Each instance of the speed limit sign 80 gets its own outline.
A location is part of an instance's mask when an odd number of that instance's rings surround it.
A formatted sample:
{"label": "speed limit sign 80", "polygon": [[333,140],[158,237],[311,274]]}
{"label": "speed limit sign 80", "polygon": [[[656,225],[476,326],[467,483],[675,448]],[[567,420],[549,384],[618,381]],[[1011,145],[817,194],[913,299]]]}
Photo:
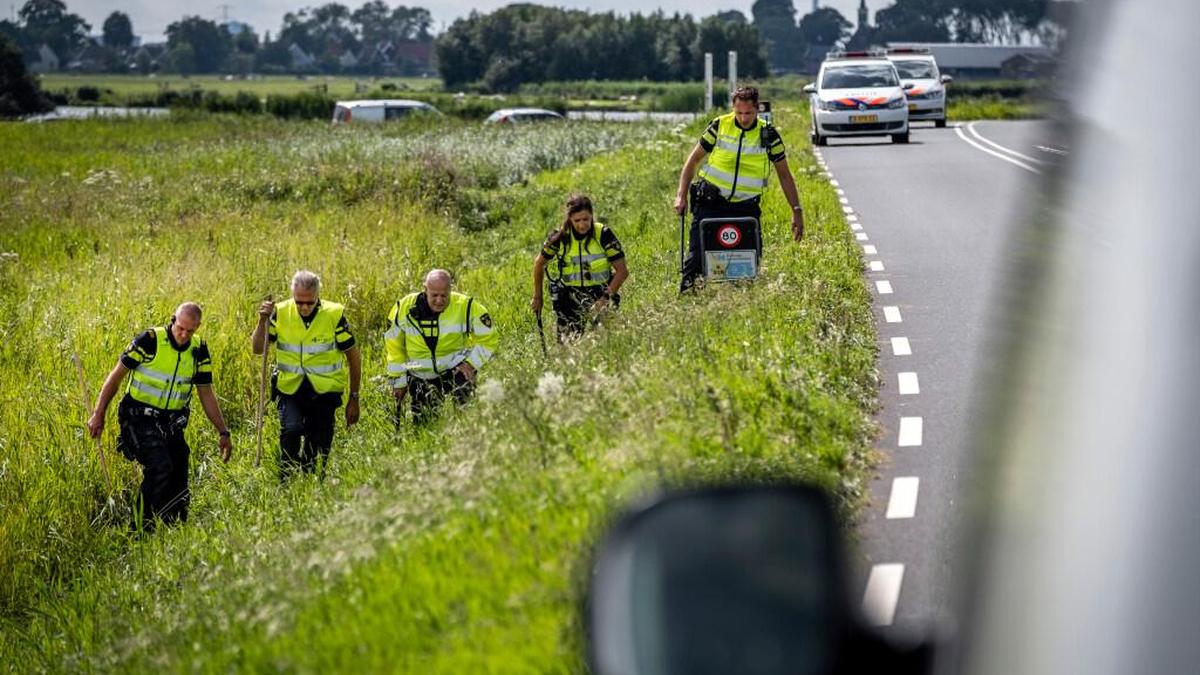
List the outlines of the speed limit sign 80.
{"label": "speed limit sign 80", "polygon": [[735,225],[730,224],[720,227],[717,233],[717,239],[720,245],[726,248],[734,248],[741,242],[742,238],[741,230]]}

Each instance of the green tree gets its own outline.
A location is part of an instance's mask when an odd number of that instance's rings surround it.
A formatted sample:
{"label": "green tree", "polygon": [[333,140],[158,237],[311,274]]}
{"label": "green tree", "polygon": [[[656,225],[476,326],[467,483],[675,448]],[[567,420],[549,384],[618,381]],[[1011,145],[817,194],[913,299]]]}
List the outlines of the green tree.
{"label": "green tree", "polygon": [[198,72],[196,50],[189,42],[182,42],[169,49],[165,56],[166,63],[169,70],[185,75],[189,75]]}
{"label": "green tree", "polygon": [[38,83],[27,71],[18,45],[6,35],[0,34],[0,118],[12,118],[52,110],[53,105],[47,96],[42,92]]}
{"label": "green tree", "polygon": [[779,70],[794,70],[799,67],[805,48],[804,41],[797,27],[795,16],[796,12],[792,0],[757,0],[752,6],[753,24],[767,44],[768,56],[770,67]]}
{"label": "green tree", "polygon": [[950,40],[950,30],[949,26],[951,11],[947,3],[942,0],[898,0],[895,5],[878,11],[875,18],[876,28],[876,41],[880,43],[893,42],[946,42]]}
{"label": "green tree", "polygon": [[[171,61],[179,72],[189,72],[208,73],[217,72],[224,63],[231,50],[231,38],[228,32],[211,21],[194,16],[172,23],[167,27],[168,47],[171,53],[179,52],[179,61],[172,57]],[[185,71],[179,64],[187,64],[190,55],[191,70]],[[190,52],[183,48],[190,47]]]}
{"label": "green tree", "polygon": [[134,37],[131,21],[128,15],[118,11],[113,11],[105,20],[102,27],[105,46],[119,50],[131,48]]}
{"label": "green tree", "polygon": [[834,45],[840,43],[849,36],[852,25],[842,14],[835,9],[826,7],[817,10],[806,15],[800,20],[799,29],[803,39],[807,44],[826,45]]}
{"label": "green tree", "polygon": [[22,29],[26,37],[25,47],[47,44],[61,59],[66,59],[71,52],[83,45],[91,26],[82,17],[68,12],[65,3],[60,0],[28,0],[21,8],[18,15],[23,25]]}

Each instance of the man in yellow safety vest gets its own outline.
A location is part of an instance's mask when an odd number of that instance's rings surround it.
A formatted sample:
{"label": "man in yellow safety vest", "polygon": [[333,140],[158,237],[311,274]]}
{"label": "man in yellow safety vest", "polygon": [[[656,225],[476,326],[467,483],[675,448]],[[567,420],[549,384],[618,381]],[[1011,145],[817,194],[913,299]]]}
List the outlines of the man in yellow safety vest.
{"label": "man in yellow safety vest", "polygon": [[[690,233],[689,251],[684,264],[681,292],[691,288],[701,271],[699,222],[708,218],[761,216],[760,200],[768,184],[769,172],[772,165],[792,211],[791,227],[794,239],[798,241],[803,237],[804,219],[795,182],[788,168],[783,142],[775,128],[758,117],[758,90],[753,87],[741,87],[732,94],[732,112],[713,119],[688,157],[681,172],[674,208],[681,217],[687,212],[690,196],[693,218]],[[692,180],[700,163],[707,158],[706,163],[699,170],[699,180],[693,184]]]}
{"label": "man in yellow safety vest", "polygon": [[356,423],[359,417],[359,393],[361,378],[361,357],[342,305],[320,299],[320,277],[311,271],[302,270],[295,273],[291,283],[291,299],[276,304],[269,300],[260,305],[258,323],[252,337],[252,348],[255,354],[262,354],[267,339],[276,345],[276,359],[273,392],[277,400],[280,419],[280,476],[284,479],[297,469],[311,473],[327,461],[333,442],[336,411],[342,404],[343,395],[347,397],[345,419],[348,427]]}
{"label": "man in yellow safety vest", "polygon": [[473,390],[478,371],[494,354],[498,341],[490,315],[482,303],[467,295],[452,291],[452,278],[446,270],[434,269],[425,276],[423,292],[409,294],[396,303],[389,314],[385,340],[388,376],[397,404],[397,416],[401,418],[403,401],[411,389],[411,409],[414,421],[426,422],[441,405],[447,395],[453,395],[460,405],[468,400]]}
{"label": "man in yellow safety vest", "polygon": [[188,486],[190,449],[184,435],[192,392],[196,393],[208,418],[219,433],[218,444],[223,462],[228,461],[233,447],[213,387],[211,359],[206,343],[193,335],[201,324],[202,310],[195,302],[185,302],[177,308],[168,325],[148,329],[133,340],[104,382],[94,412],[87,423],[90,435],[97,439],[103,431],[108,407],[125,377],[132,374],[118,409],[120,432],[118,447],[125,456],[143,465],[143,480],[140,491],[141,508],[135,514],[135,528],[153,529],[156,517],[168,524],[187,520],[190,497]]}

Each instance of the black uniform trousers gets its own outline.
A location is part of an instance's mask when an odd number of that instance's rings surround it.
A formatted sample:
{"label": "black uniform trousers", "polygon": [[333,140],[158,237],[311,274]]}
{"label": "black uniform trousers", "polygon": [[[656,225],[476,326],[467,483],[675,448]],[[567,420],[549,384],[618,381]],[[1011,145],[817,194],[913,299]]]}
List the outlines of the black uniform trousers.
{"label": "black uniform trousers", "polygon": [[280,479],[284,480],[297,471],[312,473],[327,462],[333,443],[336,412],[341,404],[341,393],[335,392],[318,394],[306,378],[294,394],[277,393],[277,402],[280,421]]}
{"label": "black uniform trousers", "polygon": [[[466,376],[457,370],[443,373],[437,378],[428,380],[410,376],[409,385],[410,408],[414,423],[423,424],[435,418],[447,396],[453,396],[459,405],[465,404],[473,394],[474,385]],[[398,406],[397,419],[402,419],[402,411]]]}
{"label": "black uniform trousers", "polygon": [[[562,341],[580,334],[584,331],[589,312],[593,304],[604,295],[605,283],[592,286],[576,287],[554,282],[551,286],[552,305],[556,315],[558,339]],[[619,306],[621,294],[615,294],[612,300],[613,308]]]}
{"label": "black uniform trousers", "polygon": [[148,406],[126,396],[118,406],[118,419],[120,426],[118,448],[125,457],[142,465],[143,477],[139,495],[140,509],[135,513],[134,528],[153,530],[156,518],[167,524],[187,521],[190,496],[188,485],[190,449],[184,435],[189,411],[166,411]]}
{"label": "black uniform trousers", "polygon": [[759,200],[755,199],[745,202],[726,202],[721,199],[719,203],[703,204],[692,203],[692,219],[689,235],[688,253],[684,261],[680,289],[681,293],[693,287],[696,281],[703,273],[703,265],[700,252],[702,240],[699,225],[701,221],[712,218],[751,217],[761,220],[761,209]]}

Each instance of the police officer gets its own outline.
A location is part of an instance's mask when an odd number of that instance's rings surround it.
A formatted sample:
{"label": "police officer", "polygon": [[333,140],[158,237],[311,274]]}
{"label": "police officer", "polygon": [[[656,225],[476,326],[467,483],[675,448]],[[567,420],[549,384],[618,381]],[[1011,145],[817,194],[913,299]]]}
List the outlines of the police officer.
{"label": "police officer", "polygon": [[570,197],[566,204],[566,217],[560,228],[550,233],[533,262],[533,282],[534,290],[531,307],[535,314],[540,314],[543,304],[543,285],[547,263],[552,265],[551,291],[552,303],[557,316],[558,336],[560,340],[582,332],[588,314],[619,304],[619,290],[629,274],[621,244],[613,230],[594,220],[592,201],[587,196],[578,194]]}
{"label": "police officer", "polygon": [[297,469],[311,473],[327,461],[333,442],[336,411],[342,404],[343,394],[347,397],[345,420],[348,427],[354,425],[359,417],[359,393],[361,377],[361,358],[342,305],[320,299],[320,277],[311,271],[302,270],[295,273],[291,282],[291,299],[276,304],[268,300],[260,305],[258,323],[252,337],[252,348],[255,354],[263,354],[264,337],[276,346],[275,377],[273,391],[277,398],[280,421],[280,477],[286,478]]}
{"label": "police officer", "polygon": [[[681,292],[692,287],[701,270],[700,250],[701,240],[698,224],[704,219],[726,217],[761,217],[760,200],[768,184],[769,166],[773,165],[786,198],[792,210],[792,232],[796,242],[802,238],[804,226],[803,213],[795,183],[787,165],[783,142],[775,128],[758,117],[758,90],[753,87],[741,87],[732,94],[732,112],[712,120],[687,159],[681,172],[674,210],[681,216],[686,212],[690,195],[693,218],[690,233],[689,252],[684,264]],[[692,183],[698,164],[707,157],[707,161],[699,172],[699,181]]]}
{"label": "police officer", "polygon": [[103,431],[107,409],[126,375],[132,374],[118,409],[120,432],[118,447],[127,458],[143,465],[143,480],[140,492],[141,510],[135,516],[134,525],[152,529],[156,517],[168,524],[187,520],[190,496],[188,481],[190,449],[184,435],[192,392],[198,395],[204,412],[218,432],[222,460],[228,462],[233,447],[212,384],[211,359],[207,345],[194,335],[201,323],[201,308],[195,302],[185,302],[178,307],[167,326],[150,328],[135,338],[123,353],[103,384],[94,413],[87,423],[90,435],[97,439]]}
{"label": "police officer", "polygon": [[465,403],[472,393],[478,370],[493,356],[498,340],[488,310],[478,301],[469,296],[452,291],[452,278],[446,270],[434,269],[425,276],[422,292],[409,294],[396,303],[389,314],[385,340],[388,375],[397,404],[398,418],[402,416],[403,401],[411,389],[411,409],[414,421],[423,422],[430,419],[448,395],[453,395],[459,404]]}

